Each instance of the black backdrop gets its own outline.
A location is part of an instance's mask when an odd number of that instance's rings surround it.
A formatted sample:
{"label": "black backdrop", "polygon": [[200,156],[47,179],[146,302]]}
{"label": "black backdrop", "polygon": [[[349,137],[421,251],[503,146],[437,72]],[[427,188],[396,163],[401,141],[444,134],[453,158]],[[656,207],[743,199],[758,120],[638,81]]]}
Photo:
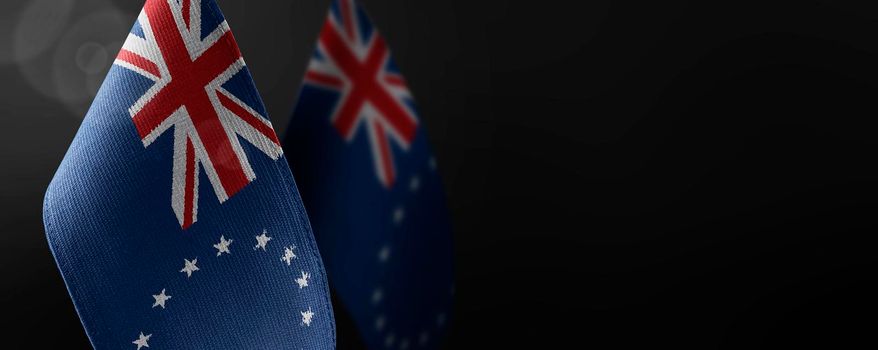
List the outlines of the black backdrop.
{"label": "black backdrop", "polygon": [[[875,169],[878,62],[878,4],[832,1],[542,1],[538,2],[362,0],[391,45],[418,101],[447,186],[455,227],[458,304],[447,348],[634,348],[662,346],[703,349],[799,347],[805,345],[840,348],[863,342],[875,347],[876,284],[875,219],[878,174]],[[44,240],[40,212],[41,196],[88,106],[89,97],[59,94],[69,88],[92,89],[106,67],[140,7],[141,1],[78,0],[60,30],[28,31],[25,22],[40,22],[25,10],[58,2],[5,0],[0,5],[0,182],[2,197],[0,248],[0,292],[3,348],[86,348],[88,344]],[[219,0],[264,97],[276,128],[282,133],[328,0],[250,1]],[[65,63],[69,55],[86,74],[48,77],[38,74]],[[64,40],[105,45],[65,49]],[[87,20],[96,13],[107,13],[106,18]],[[350,344],[350,334],[342,330],[343,343]]]}

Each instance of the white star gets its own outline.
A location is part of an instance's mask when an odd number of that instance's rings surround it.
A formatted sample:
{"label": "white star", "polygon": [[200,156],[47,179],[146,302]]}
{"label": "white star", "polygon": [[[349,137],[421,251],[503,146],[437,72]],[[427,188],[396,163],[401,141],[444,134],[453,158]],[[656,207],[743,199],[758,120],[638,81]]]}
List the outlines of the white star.
{"label": "white star", "polygon": [[404,208],[402,207],[398,207],[394,210],[393,215],[393,220],[394,224],[399,225],[401,224],[404,218],[405,214]]}
{"label": "white star", "polygon": [[422,346],[426,346],[429,341],[429,333],[425,331],[422,331],[419,336],[419,345]]}
{"label": "white star", "polygon": [[429,161],[429,165],[431,170],[436,170],[437,166],[437,162],[435,157],[431,157]]}
{"label": "white star", "polygon": [[152,295],[155,300],[154,304],[151,306],[154,308],[158,306],[161,306],[164,310],[166,301],[172,298],[172,296],[166,295],[166,291],[164,288],[159,295]]}
{"label": "white star", "polygon": [[405,338],[403,338],[400,343],[400,350],[407,350],[409,346],[409,340]]}
{"label": "white star", "polygon": [[309,308],[307,311],[301,312],[300,312],[302,316],[302,324],[306,326],[310,326],[314,314],[309,306]]}
{"label": "white star", "polygon": [[383,292],[381,288],[376,288],[373,292],[371,298],[372,304],[376,304],[380,303],[383,298]]}
{"label": "white star", "polygon": [[390,347],[394,345],[396,338],[395,340],[395,335],[392,333],[391,333],[387,335],[384,340],[385,347]]}
{"label": "white star", "polygon": [[262,248],[264,252],[268,243],[268,242],[273,238],[266,235],[267,231],[264,230],[262,234],[260,236],[256,236],[257,244],[254,248],[254,250],[261,248]]}
{"label": "white star", "polygon": [[386,320],[384,316],[383,315],[379,315],[375,320],[375,327],[378,332],[382,331],[386,323]]}
{"label": "white star", "polygon": [[229,254],[230,254],[229,246],[232,244],[233,240],[226,240],[223,235],[221,235],[220,242],[212,246],[214,247],[218,250],[217,255],[218,256],[219,256],[224,253]]}
{"label": "white star", "polygon": [[310,278],[310,274],[303,271],[301,271],[302,275],[302,277],[298,278],[295,280],[297,283],[300,289],[301,289],[308,286],[308,279]]}
{"label": "white star", "polygon": [[385,262],[389,259],[391,251],[391,249],[389,245],[385,245],[379,250],[378,254],[378,258],[380,262]]}
{"label": "white star", "polygon": [[149,347],[148,342],[152,335],[153,334],[145,335],[144,336],[143,332],[140,332],[139,337],[138,339],[132,342],[133,344],[137,345],[137,350],[139,350],[143,347]]}
{"label": "white star", "polygon": [[187,259],[185,259],[184,258],[185,264],[184,268],[179,271],[187,274],[187,278],[191,276],[194,271],[198,271],[200,269],[196,266],[197,262],[197,258],[196,258],[191,261]]}
{"label": "white star", "polygon": [[442,326],[445,324],[446,320],[446,315],[443,313],[441,313],[437,315],[436,321],[437,325],[441,327]]}
{"label": "white star", "polygon": [[296,258],[297,257],[294,252],[296,248],[296,246],[292,246],[288,247],[285,247],[285,251],[283,257],[280,259],[285,262],[288,266],[291,265],[292,260]]}
{"label": "white star", "polygon": [[411,192],[417,192],[420,187],[420,180],[418,176],[413,176],[409,184],[409,188]]}

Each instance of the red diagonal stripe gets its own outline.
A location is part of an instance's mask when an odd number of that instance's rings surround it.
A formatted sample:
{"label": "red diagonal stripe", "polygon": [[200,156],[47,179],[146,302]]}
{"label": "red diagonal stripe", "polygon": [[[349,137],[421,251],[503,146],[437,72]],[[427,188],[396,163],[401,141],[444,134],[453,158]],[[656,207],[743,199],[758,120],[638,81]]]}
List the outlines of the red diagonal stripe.
{"label": "red diagonal stripe", "polygon": [[342,80],[336,77],[326,74],[313,71],[308,71],[305,75],[305,79],[310,82],[317,84],[324,85],[337,89],[341,89],[344,84]]}
{"label": "red diagonal stripe", "polygon": [[151,61],[133,52],[129,51],[125,49],[122,49],[116,59],[126,62],[151,74],[157,78],[161,77],[160,71],[157,65]]}
{"label": "red diagonal stripe", "polygon": [[225,129],[220,121],[216,111],[208,98],[207,93],[203,90],[193,94],[192,98],[186,104],[186,108],[211,162],[228,197],[234,196],[237,192],[245,187],[250,181],[246,176],[241,166],[241,162],[234,150]]}
{"label": "red diagonal stripe", "polygon": [[194,147],[191,140],[187,135],[186,151],[184,197],[183,223],[182,227],[185,229],[189,227],[193,224],[194,220],[195,190],[195,172],[197,164],[195,161]]}
{"label": "red diagonal stripe", "polygon": [[364,69],[361,64],[349,49],[333,26],[329,23],[325,22],[320,36],[320,40],[324,50],[334,63],[342,72],[346,76],[351,80],[352,90],[344,99],[335,116],[333,122],[339,132],[347,138],[351,137],[354,130],[353,128],[355,124],[364,99],[363,93],[358,87],[360,82],[358,78]]}
{"label": "red diagonal stripe", "polygon": [[191,4],[191,0],[182,0],[182,14],[185,24],[187,28],[191,29],[190,23],[191,19],[190,10]]}
{"label": "red diagonal stripe", "polygon": [[252,127],[268,138],[277,145],[281,144],[273,129],[268,125],[260,120],[261,117],[255,116],[244,108],[221,92],[217,94],[222,105]]}
{"label": "red diagonal stripe", "polygon": [[357,39],[354,37],[352,11],[355,5],[348,2],[351,0],[341,0],[340,3],[341,7],[340,12],[342,13],[343,23],[344,29],[348,39],[352,40]]}
{"label": "red diagonal stripe", "polygon": [[[185,107],[206,152],[209,161],[227,195],[231,197],[249,183],[241,165],[241,161],[235,153],[228,136],[205,90],[205,86],[237,61],[241,56],[229,31],[219,41],[208,49],[193,63],[180,31],[175,28],[165,27],[155,32],[156,41],[164,57],[172,78],[171,82],[154,97],[135,118],[135,123],[143,136],[152,130],[181,106]],[[168,0],[147,1],[145,11],[151,23],[170,25],[175,23]]]}
{"label": "red diagonal stripe", "polygon": [[385,177],[384,182],[387,187],[391,187],[395,181],[395,175],[393,165],[393,160],[388,140],[386,137],[386,133],[382,125],[379,121],[375,120],[373,122],[377,139],[375,140],[378,144],[380,149],[379,162],[383,170]]}
{"label": "red diagonal stripe", "polygon": [[405,110],[400,101],[391,96],[386,89],[377,85],[376,76],[386,62],[389,54],[385,41],[380,36],[376,36],[373,40],[372,46],[366,61],[366,70],[370,72],[369,77],[364,77],[359,88],[368,89],[368,99],[382,114],[387,121],[390,127],[398,132],[408,144],[414,138],[417,127],[416,123],[409,113]]}
{"label": "red diagonal stripe", "polygon": [[405,81],[403,77],[397,74],[387,74],[384,78],[385,82],[391,85],[403,88],[407,87],[406,86]]}
{"label": "red diagonal stripe", "polygon": [[327,21],[324,24],[319,39],[325,51],[339,69],[347,76],[354,80],[359,76],[364,69],[359,61],[338,33],[333,25]]}

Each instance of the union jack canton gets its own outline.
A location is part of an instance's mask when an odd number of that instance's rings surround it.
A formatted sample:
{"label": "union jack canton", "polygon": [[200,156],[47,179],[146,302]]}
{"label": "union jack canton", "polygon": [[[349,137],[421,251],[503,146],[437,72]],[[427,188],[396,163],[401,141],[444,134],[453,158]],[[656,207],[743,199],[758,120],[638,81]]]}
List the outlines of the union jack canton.
{"label": "union jack canton", "polygon": [[214,0],[147,0],[140,14],[46,194],[43,214],[48,240],[86,332],[95,348],[142,349],[229,349],[252,348],[293,349],[332,349],[335,345],[334,321],[324,269],[291,173],[260,98],[228,26]]}
{"label": "union jack canton", "polygon": [[[140,27],[130,34],[114,64],[136,72],[153,81],[154,85],[136,101],[129,111],[144,145],[148,147],[157,138],[173,127],[174,131],[174,152],[172,206],[181,225],[186,229],[197,220],[199,163],[203,166],[213,189],[220,202],[224,202],[256,178],[237,136],[241,137],[273,160],[277,160],[282,154],[282,148],[255,94],[238,97],[225,87],[238,74],[250,75],[225,21],[213,26],[210,20],[202,24],[202,12],[198,1],[184,1],[180,3],[148,2],[138,20]],[[152,23],[175,26],[177,30],[153,30]],[[247,94],[256,91],[235,91]]]}
{"label": "union jack canton", "polygon": [[350,143],[360,127],[364,127],[367,133],[376,176],[384,187],[391,187],[396,179],[396,171],[391,150],[391,141],[405,151],[410,147],[417,132],[418,123],[410,93],[402,76],[396,69],[385,41],[379,34],[374,34],[368,19],[360,7],[352,1],[333,2],[331,12],[321,31],[316,52],[308,67],[305,77],[306,83],[339,91],[341,95],[332,113],[331,122],[341,135]]}

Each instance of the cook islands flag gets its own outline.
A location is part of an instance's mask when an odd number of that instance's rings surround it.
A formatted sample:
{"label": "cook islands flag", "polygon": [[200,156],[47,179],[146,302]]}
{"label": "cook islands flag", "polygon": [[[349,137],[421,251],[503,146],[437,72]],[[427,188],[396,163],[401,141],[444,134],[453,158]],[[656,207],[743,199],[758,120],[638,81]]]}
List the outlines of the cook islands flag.
{"label": "cook islands flag", "polygon": [[[410,92],[383,39],[372,25],[360,4],[352,0],[334,0],[321,31],[284,143],[330,275],[330,283],[339,298],[336,309],[350,316],[363,342],[373,349],[439,348],[450,319],[453,292],[451,228],[436,160],[432,155],[423,123],[419,118]],[[340,346],[350,342],[340,339]]]}
{"label": "cook islands flag", "polygon": [[309,224],[281,147],[229,28],[214,0],[147,0],[45,196],[44,219],[49,243],[92,346],[101,349],[334,349],[335,328],[325,273]]}

